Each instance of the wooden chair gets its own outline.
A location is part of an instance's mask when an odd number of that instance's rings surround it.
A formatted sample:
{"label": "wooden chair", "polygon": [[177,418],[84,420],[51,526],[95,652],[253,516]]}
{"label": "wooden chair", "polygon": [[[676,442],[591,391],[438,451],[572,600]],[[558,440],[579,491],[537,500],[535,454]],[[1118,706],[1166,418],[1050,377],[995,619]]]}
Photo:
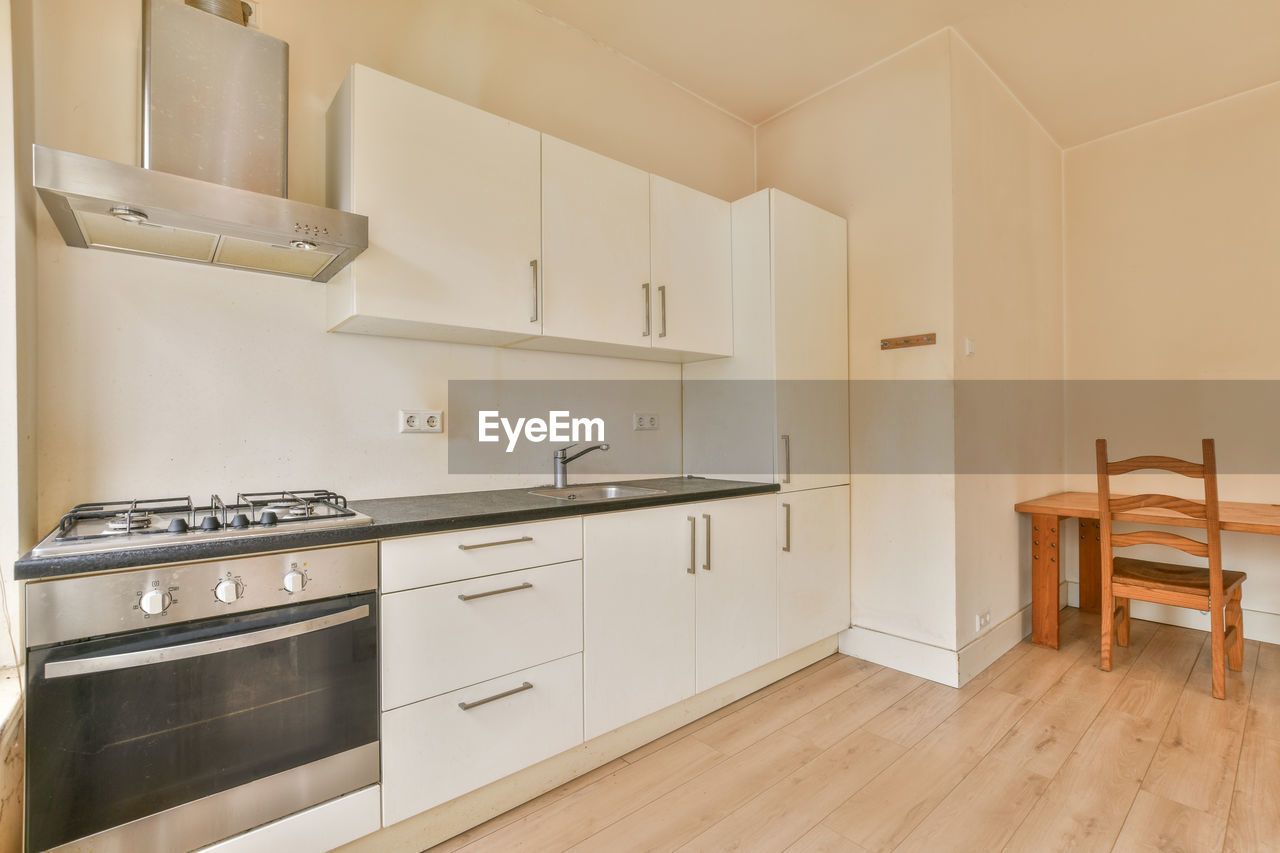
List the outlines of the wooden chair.
{"label": "wooden chair", "polygon": [[[1105,438],[1096,440],[1102,568],[1101,605],[1102,620],[1101,669],[1108,671],[1112,668],[1112,643],[1127,647],[1129,640],[1129,601],[1135,599],[1211,612],[1212,686],[1214,698],[1226,698],[1226,665],[1239,672],[1243,664],[1242,584],[1246,574],[1222,569],[1214,439],[1202,440],[1203,462],[1199,464],[1164,456],[1141,456],[1109,463]],[[1110,477],[1140,470],[1162,470],[1204,480],[1204,500],[1200,502],[1156,493],[1112,498]],[[1208,541],[1202,542],[1170,532],[1153,531],[1113,534],[1112,520],[1123,520],[1122,513],[1144,507],[1155,507],[1204,522]],[[1149,544],[1171,547],[1209,560],[1207,569],[1113,556],[1113,548]]]}

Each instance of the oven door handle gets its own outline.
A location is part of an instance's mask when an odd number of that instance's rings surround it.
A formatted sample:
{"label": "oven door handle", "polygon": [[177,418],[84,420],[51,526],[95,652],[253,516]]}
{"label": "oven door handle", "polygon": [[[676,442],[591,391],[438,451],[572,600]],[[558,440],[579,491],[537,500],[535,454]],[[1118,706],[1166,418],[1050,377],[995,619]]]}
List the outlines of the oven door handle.
{"label": "oven door handle", "polygon": [[45,679],[52,679],[112,671],[204,656],[278,641],[314,632],[366,618],[371,611],[367,604],[309,620],[231,636],[145,650],[49,662],[44,665]]}

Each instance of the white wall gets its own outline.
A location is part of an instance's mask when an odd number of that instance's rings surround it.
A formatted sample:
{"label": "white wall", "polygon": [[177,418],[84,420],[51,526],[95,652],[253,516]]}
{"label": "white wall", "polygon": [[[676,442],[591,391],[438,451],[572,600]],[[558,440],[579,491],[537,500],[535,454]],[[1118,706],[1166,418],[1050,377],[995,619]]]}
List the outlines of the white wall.
{"label": "white wall", "polygon": [[[1063,376],[1062,177],[1062,152],[1046,131],[961,38],[951,35],[951,95],[954,225],[955,374],[960,386],[956,418],[957,463],[962,472],[976,455],[1009,466],[1004,474],[983,463],[981,471],[956,477],[956,592],[957,648],[963,647],[1031,604],[1030,523],[1011,509],[1017,502],[1063,489],[1063,405],[1057,382]],[[977,616],[989,613],[991,625],[978,628]],[[974,341],[974,355],[964,355],[964,339]],[[1024,380],[1040,381],[1024,391]]]}
{"label": "white wall", "polygon": [[[1275,380],[1280,378],[1280,342],[1274,332],[1280,301],[1280,84],[1275,84],[1067,150],[1065,157],[1066,235],[1066,376],[1072,380],[1123,379],[1150,393],[1160,386],[1136,384],[1138,380]],[[1259,389],[1256,414],[1235,400],[1228,408],[1215,404],[1213,394],[1187,395],[1160,423],[1120,422],[1095,406],[1096,394],[1067,409],[1067,459],[1070,487],[1093,490],[1093,438],[1108,436],[1113,457],[1156,451],[1198,459],[1200,437],[1217,437],[1220,468],[1236,472],[1220,477],[1221,498],[1275,503],[1280,492],[1280,474],[1249,474],[1250,455],[1274,447],[1274,396]],[[1227,532],[1223,538],[1224,563],[1250,573],[1244,591],[1246,635],[1280,643],[1280,540]],[[1141,612],[1207,627],[1207,618],[1188,611]],[[1160,548],[1158,559],[1177,559],[1177,553]],[[1154,490],[1172,491],[1166,482],[1149,481]],[[1179,486],[1198,496],[1199,486],[1182,481]],[[1075,560],[1067,553],[1070,578],[1076,580]]]}
{"label": "white wall", "polygon": [[[38,325],[39,530],[44,532],[77,500],[284,487],[331,487],[358,498],[510,486],[546,480],[546,476],[498,478],[448,476],[445,436],[396,434],[396,409],[444,407],[448,379],[536,378],[679,379],[679,366],[324,333],[324,286],[242,272],[66,248],[42,208],[39,223],[39,307],[23,321]],[[643,168],[729,199],[752,191],[753,129],[518,0],[400,0],[361,4],[333,0],[263,0],[263,29],[291,43],[290,196],[319,204],[324,200],[324,112],[351,62],[364,63]],[[140,12],[137,0],[45,0],[36,9],[37,142],[125,162],[138,162]],[[663,447],[679,468],[680,424],[678,391],[661,414]],[[594,454],[580,462],[579,477],[616,473],[609,454]]]}
{"label": "white wall", "polygon": [[[0,169],[0,569],[5,610],[0,611],[0,621],[16,628],[19,601],[16,586],[12,581],[11,562],[34,536],[37,528],[35,513],[35,329],[32,315],[35,301],[35,210],[33,194],[29,190],[31,175],[29,149],[33,131],[31,29],[31,0],[16,0],[0,3],[0,162],[13,163],[13,168]],[[7,631],[0,638],[0,666],[13,665],[18,659],[16,648]],[[0,834],[11,837],[11,828]]]}
{"label": "white wall", "polygon": [[[757,184],[777,187],[848,219],[850,342],[850,379],[951,379],[953,374],[952,230],[949,35],[944,30],[757,128]],[[955,478],[949,474],[881,475],[855,473],[851,485],[852,604],[854,625],[933,645],[954,649],[955,635]],[[930,331],[939,332],[939,346],[880,353],[879,338]],[[875,431],[874,414],[856,395],[851,396],[854,459],[860,455],[859,439]],[[950,423],[938,427],[950,435]]]}

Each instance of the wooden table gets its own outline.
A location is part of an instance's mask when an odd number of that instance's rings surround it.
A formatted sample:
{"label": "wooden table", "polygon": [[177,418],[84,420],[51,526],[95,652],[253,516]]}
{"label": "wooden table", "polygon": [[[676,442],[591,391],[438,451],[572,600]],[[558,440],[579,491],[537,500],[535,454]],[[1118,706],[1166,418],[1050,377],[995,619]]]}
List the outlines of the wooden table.
{"label": "wooden table", "polygon": [[[1032,519],[1032,640],[1035,644],[1055,649],[1059,648],[1059,547],[1062,522],[1069,518],[1079,518],[1079,604],[1081,611],[1100,612],[1101,565],[1098,496],[1092,492],[1063,492],[1019,503],[1014,507],[1017,512],[1030,515]],[[1221,530],[1280,535],[1280,505],[1273,504],[1222,501],[1219,505]],[[1204,528],[1204,522],[1169,510],[1149,507],[1118,514],[1116,520],[1168,526]]]}

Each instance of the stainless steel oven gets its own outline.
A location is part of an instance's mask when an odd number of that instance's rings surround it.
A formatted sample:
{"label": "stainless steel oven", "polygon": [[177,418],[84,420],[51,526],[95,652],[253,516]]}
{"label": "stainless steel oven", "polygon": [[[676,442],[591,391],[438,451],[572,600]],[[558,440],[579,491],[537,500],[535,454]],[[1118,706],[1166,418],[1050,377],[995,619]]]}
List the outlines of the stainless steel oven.
{"label": "stainless steel oven", "polygon": [[57,579],[27,584],[27,850],[90,849],[97,851],[190,850],[379,781],[376,544],[367,544]]}

